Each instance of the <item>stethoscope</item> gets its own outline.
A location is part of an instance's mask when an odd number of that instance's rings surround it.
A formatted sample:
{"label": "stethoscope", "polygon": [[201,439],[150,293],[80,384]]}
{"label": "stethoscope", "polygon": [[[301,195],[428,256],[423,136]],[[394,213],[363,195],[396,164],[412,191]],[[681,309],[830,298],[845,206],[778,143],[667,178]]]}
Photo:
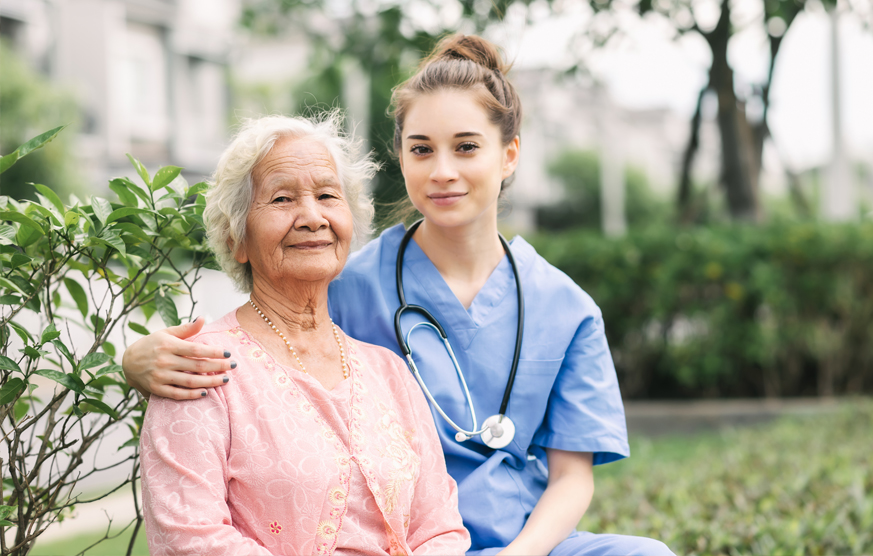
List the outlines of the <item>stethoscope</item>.
{"label": "stethoscope", "polygon": [[[464,377],[443,327],[429,311],[421,306],[407,304],[404,293],[402,275],[404,256],[407,245],[422,221],[420,219],[407,230],[399,246],[396,265],[396,285],[400,306],[395,313],[394,324],[398,344],[406,359],[409,367],[431,404],[449,425],[457,431],[455,438],[457,442],[463,442],[478,434],[484,444],[495,449],[505,448],[513,439],[515,434],[515,424],[506,414],[518,366],[523,335],[524,307],[522,287],[514,258],[506,240],[499,233],[499,238],[511,265],[516,285],[518,304],[518,321],[515,348],[510,372],[498,414],[488,417],[479,428],[471,396]],[[409,339],[413,331],[420,326],[432,328],[440,337],[453,364],[462,386],[473,424],[472,430],[465,430],[458,425],[446,414],[430,392],[422,378],[413,359]],[[404,338],[401,326],[401,317],[406,311],[417,312],[427,320],[411,327]]]}

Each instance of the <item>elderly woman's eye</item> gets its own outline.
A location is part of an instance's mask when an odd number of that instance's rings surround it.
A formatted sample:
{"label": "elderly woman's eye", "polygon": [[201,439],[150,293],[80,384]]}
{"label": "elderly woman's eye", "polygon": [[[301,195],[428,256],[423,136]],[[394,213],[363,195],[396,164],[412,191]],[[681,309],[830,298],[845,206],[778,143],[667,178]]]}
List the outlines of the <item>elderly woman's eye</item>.
{"label": "elderly woman's eye", "polygon": [[278,196],[274,198],[272,202],[275,203],[282,203],[289,202],[291,201],[290,197],[284,196]]}
{"label": "elderly woman's eye", "polygon": [[318,196],[319,200],[327,200],[339,198],[336,194],[330,193],[323,193]]}

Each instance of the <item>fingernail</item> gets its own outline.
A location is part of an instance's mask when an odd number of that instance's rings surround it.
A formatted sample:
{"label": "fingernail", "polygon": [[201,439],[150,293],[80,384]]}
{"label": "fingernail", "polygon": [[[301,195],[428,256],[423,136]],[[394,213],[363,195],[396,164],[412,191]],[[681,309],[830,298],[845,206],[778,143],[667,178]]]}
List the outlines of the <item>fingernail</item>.
{"label": "fingernail", "polygon": [[233,369],[235,369],[237,367],[237,363],[234,361],[233,360],[230,364],[230,368]]}
{"label": "fingernail", "polygon": [[223,378],[223,383],[225,383],[229,382],[229,377],[225,376]]}
{"label": "fingernail", "polygon": [[201,397],[205,397],[207,395],[206,391],[201,391]]}
{"label": "fingernail", "polygon": [[196,317],[195,317],[189,322],[193,323],[197,321],[200,317],[198,316]]}
{"label": "fingernail", "polygon": [[229,358],[231,355],[231,353],[229,351],[225,350],[223,354],[225,358]]}

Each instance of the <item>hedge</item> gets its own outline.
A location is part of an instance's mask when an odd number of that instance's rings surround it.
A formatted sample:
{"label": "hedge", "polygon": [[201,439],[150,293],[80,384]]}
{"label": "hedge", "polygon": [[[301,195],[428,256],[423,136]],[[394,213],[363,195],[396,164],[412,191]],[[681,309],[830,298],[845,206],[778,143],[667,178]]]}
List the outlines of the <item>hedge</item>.
{"label": "hedge", "polygon": [[782,222],[763,226],[739,225],[708,228],[659,227],[634,231],[621,239],[607,239],[593,232],[578,231],[534,237],[531,242],[546,259],[565,272],[593,297],[601,308],[624,396],[631,398],[818,396],[873,392],[873,237],[873,223],[841,224]]}

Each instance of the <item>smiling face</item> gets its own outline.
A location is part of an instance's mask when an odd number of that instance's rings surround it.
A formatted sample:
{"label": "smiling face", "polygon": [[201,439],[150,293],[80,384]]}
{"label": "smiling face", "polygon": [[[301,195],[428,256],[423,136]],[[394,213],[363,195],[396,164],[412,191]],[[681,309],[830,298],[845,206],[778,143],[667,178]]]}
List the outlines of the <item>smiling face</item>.
{"label": "smiling face", "polygon": [[272,285],[287,280],[311,282],[324,281],[325,285],[342,270],[348,254],[353,232],[352,216],[333,162],[326,148],[315,140],[283,138],[277,140],[270,152],[252,170],[253,196],[251,207],[246,222],[246,239],[235,251],[235,259],[241,263],[250,263],[255,287],[260,280],[268,280]]}
{"label": "smiling face", "polygon": [[448,89],[418,97],[410,106],[403,123],[400,160],[408,194],[412,202],[430,224],[446,228],[482,225],[496,227],[498,199],[502,181],[513,173],[518,162],[519,146],[517,137],[507,145],[502,144],[499,128],[491,122],[475,91]]}

